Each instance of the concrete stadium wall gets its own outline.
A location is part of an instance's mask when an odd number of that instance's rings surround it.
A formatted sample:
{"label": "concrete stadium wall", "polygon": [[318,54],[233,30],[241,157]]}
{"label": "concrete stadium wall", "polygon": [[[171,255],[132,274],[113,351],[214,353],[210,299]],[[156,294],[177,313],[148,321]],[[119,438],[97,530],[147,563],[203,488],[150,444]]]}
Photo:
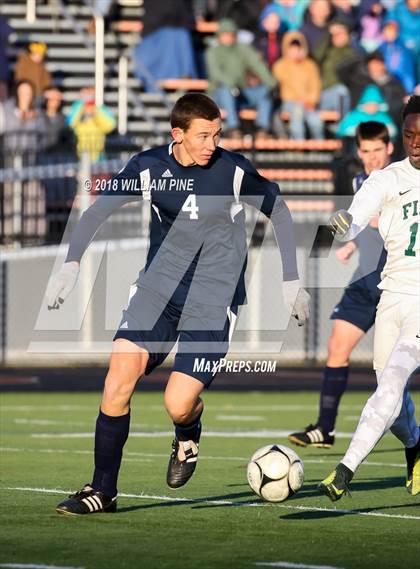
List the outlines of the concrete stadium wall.
{"label": "concrete stadium wall", "polygon": [[[122,309],[126,306],[130,284],[136,279],[138,271],[144,264],[147,247],[146,240],[138,239],[106,244],[94,243],[84,259],[78,284],[59,311],[47,311],[44,294],[50,276],[63,262],[65,251],[57,247],[46,247],[3,253],[1,260],[3,288],[3,314],[0,328],[2,352],[2,363],[12,365],[73,365],[91,363],[104,364],[108,360],[113,334],[119,322]],[[276,359],[279,363],[300,365],[321,363],[325,360],[327,342],[331,327],[329,317],[357,263],[356,257],[346,266],[341,266],[337,278],[337,262],[332,257],[308,259],[305,249],[298,247],[298,260],[302,281],[309,288],[313,298],[312,316],[309,325],[299,328],[295,320],[289,319],[284,308],[281,290],[281,265],[278,249],[270,242],[250,251],[248,278],[248,304],[241,309],[231,347],[232,357],[250,359]],[[353,361],[365,364],[372,364],[372,333],[369,333],[355,350]]]}

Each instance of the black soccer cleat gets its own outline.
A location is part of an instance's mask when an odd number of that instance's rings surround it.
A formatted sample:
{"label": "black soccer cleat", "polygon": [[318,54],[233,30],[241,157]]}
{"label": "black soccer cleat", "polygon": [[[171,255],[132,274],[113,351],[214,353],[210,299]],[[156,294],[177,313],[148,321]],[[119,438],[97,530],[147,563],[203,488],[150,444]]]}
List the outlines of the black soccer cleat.
{"label": "black soccer cleat", "polygon": [[288,436],[288,440],[297,446],[306,447],[308,446],[320,448],[330,448],[334,445],[335,439],[335,431],[327,432],[319,426],[310,424],[305,429],[305,431],[292,433]]}
{"label": "black soccer cleat", "polygon": [[179,488],[186,484],[193,474],[197,464],[199,448],[199,443],[191,440],[187,441],[179,441],[175,438],[172,444],[172,450],[167,471],[167,483],[169,487],[174,489]]}
{"label": "black soccer cleat", "polygon": [[350,494],[348,486],[352,479],[354,473],[347,467],[343,464],[339,463],[333,472],[330,473],[318,486],[318,490],[329,498],[334,502],[339,500],[346,494]]}
{"label": "black soccer cleat", "polygon": [[405,449],[405,453],[407,464],[407,472],[406,489],[410,495],[414,496],[420,493],[420,437],[418,443],[414,447]]}
{"label": "black soccer cleat", "polygon": [[95,491],[88,483],[79,491],[69,496],[68,499],[58,504],[56,510],[58,513],[66,515],[81,515],[95,513],[108,513],[115,512],[117,508],[116,496],[112,498],[99,491]]}

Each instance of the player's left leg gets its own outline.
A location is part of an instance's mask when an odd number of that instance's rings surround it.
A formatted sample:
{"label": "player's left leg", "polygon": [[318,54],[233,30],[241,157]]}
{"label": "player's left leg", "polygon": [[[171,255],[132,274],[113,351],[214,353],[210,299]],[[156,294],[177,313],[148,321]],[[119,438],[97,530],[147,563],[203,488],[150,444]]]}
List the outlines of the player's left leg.
{"label": "player's left leg", "polygon": [[167,473],[167,483],[172,488],[181,487],[190,479],[197,465],[201,427],[201,417],[204,405],[200,395],[204,388],[209,386],[217,374],[221,361],[227,353],[236,320],[237,307],[230,308],[206,306],[195,306],[190,308],[183,317],[179,339],[178,352],[175,358],[174,367],[165,392],[165,406],[174,423],[175,429],[175,436]]}
{"label": "player's left leg", "polygon": [[392,353],[387,366],[378,380],[378,386],[374,394],[368,400],[362,412],[358,425],[346,454],[340,463],[332,473],[320,483],[319,489],[333,501],[340,499],[346,492],[355,472],[361,463],[366,458],[383,435],[393,424],[401,411],[405,387],[409,377],[418,365],[418,357],[415,342],[411,342],[405,338],[400,338]]}
{"label": "player's left leg", "polygon": [[[405,454],[407,466],[407,470],[406,487],[409,494],[414,495],[420,493],[420,430],[415,415],[415,406],[409,391],[409,381],[404,391],[402,407],[399,415],[390,429],[393,434],[401,441],[405,448]],[[380,307],[378,314],[378,323],[382,324],[377,330],[375,337],[375,367],[377,376],[379,381],[392,349],[389,343],[390,320],[389,315],[386,309],[389,302],[387,301],[384,307]],[[409,310],[412,317],[404,324],[406,334],[418,338],[417,332],[420,328],[420,311],[418,299],[417,303],[410,301],[405,311]],[[417,312],[417,320],[413,317]],[[385,338],[383,331],[387,332]],[[419,341],[416,345],[420,346]],[[387,325],[385,328],[385,321]]]}
{"label": "player's left leg", "polygon": [[378,385],[376,391],[368,400],[362,412],[358,425],[348,449],[342,461],[332,473],[320,484],[319,489],[327,495],[334,501],[342,497],[357,468],[368,455],[383,435],[393,424],[401,412],[405,390],[409,377],[418,366],[420,359],[420,350],[416,336],[418,324],[418,316],[417,311],[413,309],[413,298],[408,298],[394,293],[390,294],[383,293],[378,311],[378,319],[375,338],[375,351],[377,346],[377,339],[385,334],[386,326],[390,327],[397,322],[400,329],[399,336],[383,371],[378,379]]}
{"label": "player's left leg", "polygon": [[170,376],[164,395],[165,407],[175,426],[175,434],[167,474],[167,483],[172,488],[182,487],[191,477],[196,467],[198,458],[198,450],[201,431],[201,423],[200,419],[203,411],[204,405],[200,395],[205,386],[203,382],[183,373],[175,371]]}

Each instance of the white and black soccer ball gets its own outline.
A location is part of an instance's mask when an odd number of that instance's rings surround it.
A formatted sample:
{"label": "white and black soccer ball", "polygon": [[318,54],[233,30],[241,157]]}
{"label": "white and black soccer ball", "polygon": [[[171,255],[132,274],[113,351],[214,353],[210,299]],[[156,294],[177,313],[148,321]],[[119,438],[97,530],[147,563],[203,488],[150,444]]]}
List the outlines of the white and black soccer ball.
{"label": "white and black soccer ball", "polygon": [[304,478],[304,468],[301,460],[295,451],[285,446],[276,444],[272,444],[263,447],[259,449],[253,454],[247,467],[247,476],[250,487],[260,496],[265,500],[272,502],[282,502],[295,493],[301,488]]}

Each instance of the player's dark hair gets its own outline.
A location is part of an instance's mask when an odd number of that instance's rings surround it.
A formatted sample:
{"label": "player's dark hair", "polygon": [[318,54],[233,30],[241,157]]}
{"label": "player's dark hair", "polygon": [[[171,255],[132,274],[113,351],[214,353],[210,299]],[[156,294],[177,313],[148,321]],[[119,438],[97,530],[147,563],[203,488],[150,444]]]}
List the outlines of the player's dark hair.
{"label": "player's dark hair", "polygon": [[403,111],[403,122],[409,114],[420,114],[420,95],[412,95],[409,99]]}
{"label": "player's dark hair", "polygon": [[177,100],[172,110],[170,118],[171,128],[179,128],[185,131],[188,129],[193,119],[198,118],[212,121],[220,117],[220,110],[214,101],[204,94],[192,92],[193,93],[187,93]]}
{"label": "player's dark hair", "polygon": [[377,121],[368,121],[359,123],[356,130],[356,138],[357,146],[360,147],[360,143],[364,140],[378,140],[382,141],[385,145],[389,144],[390,140],[390,135],[388,129],[386,125]]}

